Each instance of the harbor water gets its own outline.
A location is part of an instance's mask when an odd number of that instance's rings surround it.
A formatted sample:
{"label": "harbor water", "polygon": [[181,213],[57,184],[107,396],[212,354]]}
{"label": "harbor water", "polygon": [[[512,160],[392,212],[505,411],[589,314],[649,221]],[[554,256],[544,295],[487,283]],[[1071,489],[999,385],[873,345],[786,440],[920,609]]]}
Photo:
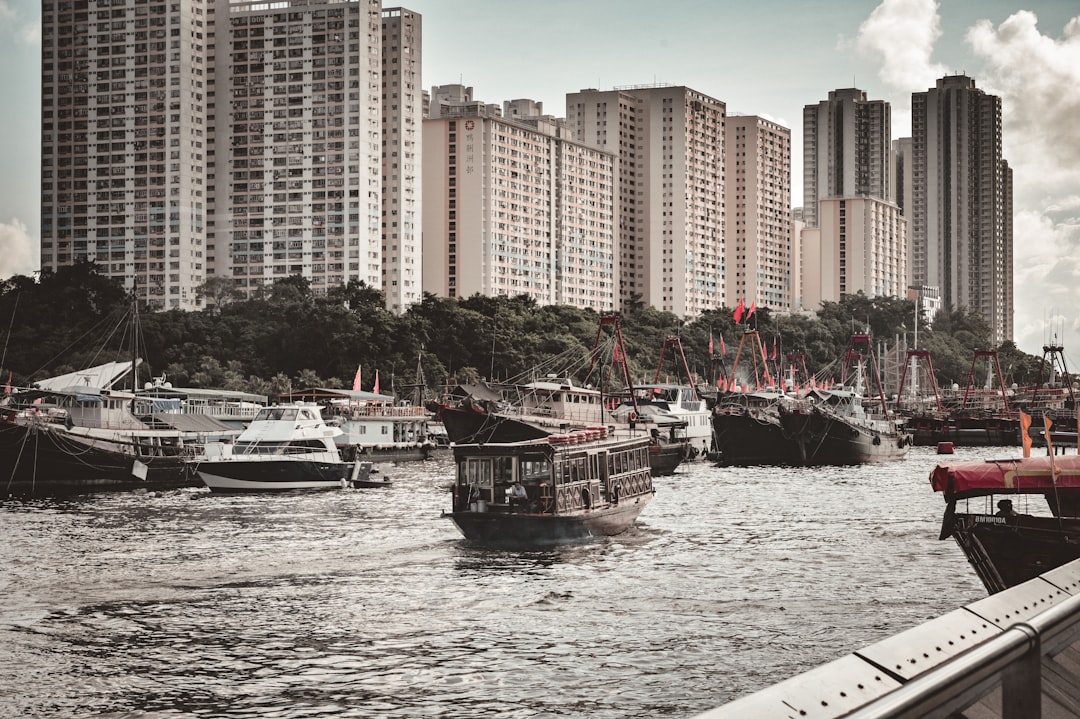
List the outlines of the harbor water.
{"label": "harbor water", "polygon": [[491,550],[467,544],[440,511],[449,508],[450,458],[381,467],[392,488],[281,495],[231,496],[195,489],[161,493],[126,493],[0,503],[0,717],[201,717],[294,719],[312,717],[690,717],[986,596],[956,544],[937,540],[944,503],[930,488],[927,475],[938,461],[1019,456],[1019,448],[959,448],[949,457],[918,446],[900,463],[832,468],[722,468],[703,462],[682,466],[674,476],[655,479],[657,494],[630,533],[548,551]]}

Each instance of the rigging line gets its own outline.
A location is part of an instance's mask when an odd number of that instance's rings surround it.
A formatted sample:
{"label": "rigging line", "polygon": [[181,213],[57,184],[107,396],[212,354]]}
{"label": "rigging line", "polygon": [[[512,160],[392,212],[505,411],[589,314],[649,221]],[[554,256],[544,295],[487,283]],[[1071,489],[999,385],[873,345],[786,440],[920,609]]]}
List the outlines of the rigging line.
{"label": "rigging line", "polygon": [[18,454],[17,454],[7,486],[6,491],[10,493],[12,483],[21,461],[22,455],[26,445],[31,435],[30,428],[31,427],[27,426],[20,445]]}

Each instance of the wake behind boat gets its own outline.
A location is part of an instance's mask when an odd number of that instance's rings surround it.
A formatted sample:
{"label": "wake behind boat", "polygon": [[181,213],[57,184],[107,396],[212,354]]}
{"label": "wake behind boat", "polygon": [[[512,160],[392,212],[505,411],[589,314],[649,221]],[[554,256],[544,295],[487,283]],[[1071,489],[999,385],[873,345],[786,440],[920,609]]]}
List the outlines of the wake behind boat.
{"label": "wake behind boat", "polygon": [[453,449],[457,468],[451,512],[445,513],[467,539],[494,544],[517,545],[546,545],[626,532],[654,495],[649,463],[647,438],[626,439],[612,438],[601,428],[522,442],[455,445]]}
{"label": "wake behind boat", "polygon": [[318,404],[298,403],[290,405],[273,405],[260,410],[248,428],[232,443],[212,443],[205,446],[202,454],[193,461],[197,475],[207,487],[216,492],[257,492],[330,489],[352,486],[384,486],[389,482],[373,482],[370,478],[372,462],[343,462],[335,440],[341,433],[340,428],[329,426],[323,421]]}

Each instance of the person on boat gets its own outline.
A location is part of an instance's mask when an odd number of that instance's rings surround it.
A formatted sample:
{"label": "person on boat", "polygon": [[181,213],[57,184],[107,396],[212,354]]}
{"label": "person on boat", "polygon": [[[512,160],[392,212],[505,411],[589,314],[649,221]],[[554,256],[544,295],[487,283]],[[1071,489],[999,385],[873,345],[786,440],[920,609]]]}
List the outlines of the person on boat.
{"label": "person on boat", "polygon": [[1012,501],[1008,499],[1002,499],[997,503],[998,509],[994,516],[1003,517],[1014,517],[1018,516],[1016,511],[1014,510]]}
{"label": "person on boat", "polygon": [[526,489],[518,479],[511,488],[510,493],[510,507],[511,511],[518,507],[524,507],[527,509],[529,501],[528,495]]}

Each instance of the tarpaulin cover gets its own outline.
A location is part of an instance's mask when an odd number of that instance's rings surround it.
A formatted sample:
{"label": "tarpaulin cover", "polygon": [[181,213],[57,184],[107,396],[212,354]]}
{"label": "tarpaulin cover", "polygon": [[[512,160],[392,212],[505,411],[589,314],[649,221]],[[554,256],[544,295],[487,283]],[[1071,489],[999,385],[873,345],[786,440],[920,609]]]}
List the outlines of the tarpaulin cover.
{"label": "tarpaulin cover", "polygon": [[934,490],[945,493],[947,497],[952,498],[1007,493],[1044,493],[1058,489],[1080,489],[1080,455],[1053,456],[997,460],[973,461],[939,465],[930,473],[930,480]]}

